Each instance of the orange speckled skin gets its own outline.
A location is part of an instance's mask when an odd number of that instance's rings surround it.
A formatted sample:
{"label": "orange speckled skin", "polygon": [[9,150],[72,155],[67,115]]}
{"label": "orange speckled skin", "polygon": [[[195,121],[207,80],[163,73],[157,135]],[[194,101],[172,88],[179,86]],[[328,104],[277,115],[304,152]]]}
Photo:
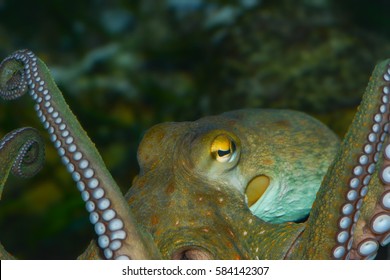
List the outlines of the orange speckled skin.
{"label": "orange speckled skin", "polygon": [[[152,235],[164,258],[170,259],[177,252],[193,247],[205,250],[215,259],[283,259],[303,228],[303,224],[285,223],[279,225],[267,223],[255,216],[249,209],[245,201],[245,188],[252,177],[261,174],[266,174],[274,179],[283,166],[289,167],[294,166],[290,171],[294,176],[288,178],[296,179],[300,176],[306,180],[313,174],[319,173],[319,182],[338,147],[338,139],[325,126],[303,113],[286,110],[271,110],[250,109],[230,112],[218,116],[206,117],[194,122],[160,124],[150,129],[146,134],[140,145],[138,155],[141,171],[127,195],[130,206],[137,219]],[[213,159],[210,154],[210,143],[220,134],[229,134],[236,143],[240,158],[236,163],[228,166]],[[320,164],[327,164],[321,171]],[[293,144],[285,139],[294,139]]]}

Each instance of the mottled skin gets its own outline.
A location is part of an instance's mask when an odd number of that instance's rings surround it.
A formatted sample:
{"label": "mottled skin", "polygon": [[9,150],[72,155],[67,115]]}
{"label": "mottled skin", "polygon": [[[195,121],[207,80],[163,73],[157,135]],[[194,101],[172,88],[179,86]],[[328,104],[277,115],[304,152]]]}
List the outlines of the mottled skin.
{"label": "mottled skin", "polygon": [[[285,252],[271,252],[272,247],[266,249],[270,244],[262,244],[263,233],[259,233],[262,222],[251,214],[245,202],[245,191],[252,178],[261,175],[267,175],[271,180],[271,184],[262,198],[273,200],[273,205],[269,207],[274,210],[279,199],[282,205],[288,207],[277,213],[293,220],[302,218],[308,213],[320,183],[338,147],[338,139],[324,125],[302,113],[285,110],[263,110],[249,109],[226,113],[219,116],[206,117],[194,122],[160,124],[150,129],[140,144],[138,156],[141,171],[127,194],[131,208],[140,222],[151,232],[164,257],[169,258],[184,250],[182,247],[203,248],[214,257],[230,259],[245,258],[281,258]],[[221,135],[228,135],[235,142],[237,155],[232,162],[220,162],[211,155],[210,148],[214,140]],[[293,199],[310,201],[303,215],[292,216],[292,210],[300,204]],[[310,199],[307,188],[302,187],[306,182],[313,182],[314,196]],[[279,195],[271,199],[267,193],[274,189]],[[281,217],[273,215],[273,222],[278,222]],[[259,248],[270,251],[263,255],[259,252]],[[290,143],[284,139],[294,139]],[[219,242],[219,246],[209,246]],[[293,191],[302,191],[295,195]]]}
{"label": "mottled skin", "polygon": [[[151,128],[140,145],[138,156],[141,170],[127,194],[123,197],[95,148],[72,113],[51,78],[47,67],[29,51],[19,51],[3,61],[0,67],[0,95],[5,99],[14,99],[28,90],[36,103],[35,109],[59,154],[81,193],[98,237],[90,246],[79,258],[136,259],[154,258],[195,259],[353,259],[373,258],[379,245],[386,246],[390,240],[390,149],[388,145],[389,95],[390,91],[389,60],[378,64],[374,72],[355,118],[340,148],[336,153],[338,139],[321,124],[305,115],[291,111],[245,110],[227,113],[220,116],[205,118],[195,122],[162,124]],[[26,134],[28,128],[0,141],[0,165],[13,161],[22,144],[37,136]],[[257,203],[263,205],[270,201],[275,202],[267,208],[248,207],[246,195],[252,179],[261,175],[261,186],[267,188]],[[326,172],[307,221],[302,223],[289,222],[301,218],[305,213],[286,208],[286,204],[300,208],[301,200],[290,202],[301,196],[302,201],[312,201],[311,193]],[[33,144],[34,149],[27,149],[28,163],[35,154],[40,164],[43,156],[35,151],[37,144]],[[10,170],[9,166],[0,172],[0,182],[2,189]],[[0,258],[12,258],[1,246]],[[13,168],[18,175],[24,174],[18,163]],[[337,158],[326,171],[334,152]],[[286,195],[271,195],[275,188]],[[306,178],[314,184],[302,185]],[[257,217],[264,214],[265,221]]]}

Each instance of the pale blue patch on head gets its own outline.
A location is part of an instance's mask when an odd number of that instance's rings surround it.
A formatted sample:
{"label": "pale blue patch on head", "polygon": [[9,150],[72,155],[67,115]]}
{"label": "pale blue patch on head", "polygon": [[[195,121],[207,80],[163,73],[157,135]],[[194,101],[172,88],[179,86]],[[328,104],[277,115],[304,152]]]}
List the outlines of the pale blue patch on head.
{"label": "pale blue patch on head", "polygon": [[313,180],[299,181],[299,185],[288,184],[288,180],[285,178],[281,178],[278,180],[271,179],[270,185],[261,198],[250,207],[251,212],[256,216],[267,222],[274,223],[281,223],[300,220],[305,218],[309,213],[315,198],[321,182]]}

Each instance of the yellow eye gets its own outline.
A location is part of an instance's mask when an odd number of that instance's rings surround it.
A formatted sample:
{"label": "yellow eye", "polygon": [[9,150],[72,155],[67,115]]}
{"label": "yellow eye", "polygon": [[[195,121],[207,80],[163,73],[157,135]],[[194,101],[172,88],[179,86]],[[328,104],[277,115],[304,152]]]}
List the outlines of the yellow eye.
{"label": "yellow eye", "polygon": [[214,140],[211,146],[211,155],[218,161],[222,163],[228,162],[229,161],[234,158],[236,150],[236,146],[234,142],[231,138],[225,135],[218,135]]}

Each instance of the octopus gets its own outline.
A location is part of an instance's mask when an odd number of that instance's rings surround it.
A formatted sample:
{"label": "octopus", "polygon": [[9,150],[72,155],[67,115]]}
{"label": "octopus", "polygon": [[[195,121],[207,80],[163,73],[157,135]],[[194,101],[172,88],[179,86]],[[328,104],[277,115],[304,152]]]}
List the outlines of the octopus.
{"label": "octopus", "polygon": [[[138,151],[139,173],[124,196],[111,175],[94,145],[73,114],[52,78],[46,65],[31,51],[21,49],[4,59],[0,65],[0,96],[5,100],[17,99],[27,92],[35,103],[34,108],[58,154],[80,193],[96,235],[79,259],[330,259],[374,259],[380,246],[387,246],[390,242],[390,142],[389,138],[390,94],[390,60],[381,61],[374,70],[360,106],[346,135],[342,141],[324,125],[306,114],[290,110],[246,109],[203,118],[193,122],[165,123],[157,125],[148,130],[140,144]],[[31,177],[41,170],[44,160],[43,138],[35,128],[26,127],[13,130],[0,140],[0,193],[10,173],[22,177]],[[14,259],[12,255],[0,244],[0,259]]]}

